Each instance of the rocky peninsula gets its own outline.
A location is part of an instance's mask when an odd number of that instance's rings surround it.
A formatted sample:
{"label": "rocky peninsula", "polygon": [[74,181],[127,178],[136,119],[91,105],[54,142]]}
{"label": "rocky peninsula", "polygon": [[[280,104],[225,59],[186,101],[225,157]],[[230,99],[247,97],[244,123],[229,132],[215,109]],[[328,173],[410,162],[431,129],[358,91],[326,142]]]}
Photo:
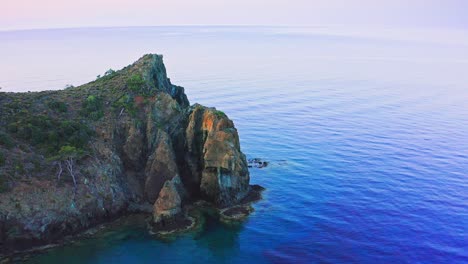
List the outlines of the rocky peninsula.
{"label": "rocky peninsula", "polygon": [[233,122],[222,111],[196,104],[191,106],[183,88],[172,84],[166,73],[161,55],[148,54],[132,64],[119,71],[110,70],[92,82],[78,87],[69,87],[63,90],[28,93],[0,93],[0,253],[25,249],[54,242],[67,235],[72,235],[98,224],[132,213],[145,213],[151,216],[150,225],[154,232],[170,232],[191,228],[194,220],[188,213],[200,201],[219,210],[221,220],[236,220],[245,217],[251,210],[249,202],[260,198],[261,187],[249,185],[249,171],[245,155],[241,152],[238,134]]}

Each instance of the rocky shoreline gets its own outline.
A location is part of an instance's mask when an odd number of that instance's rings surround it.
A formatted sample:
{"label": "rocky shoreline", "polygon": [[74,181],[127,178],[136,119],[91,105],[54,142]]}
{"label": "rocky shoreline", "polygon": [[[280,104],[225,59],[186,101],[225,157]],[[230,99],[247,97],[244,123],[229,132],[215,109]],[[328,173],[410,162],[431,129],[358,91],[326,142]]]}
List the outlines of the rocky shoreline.
{"label": "rocky shoreline", "polygon": [[3,252],[0,256],[0,263],[9,263],[12,261],[28,259],[30,257],[53,248],[59,247],[78,242],[83,239],[91,238],[104,229],[115,228],[121,224],[118,223],[128,218],[134,217],[145,218],[146,226],[149,234],[153,235],[157,239],[169,239],[181,234],[198,230],[202,228],[204,215],[204,211],[209,211],[212,215],[216,215],[220,222],[230,225],[240,223],[248,217],[253,211],[252,203],[256,202],[262,198],[261,194],[264,190],[262,186],[253,185],[249,196],[239,204],[231,207],[223,208],[218,208],[212,203],[202,200],[196,201],[184,207],[184,216],[178,220],[174,219],[169,225],[163,226],[154,225],[154,219],[148,209],[128,211],[124,214],[112,219],[107,220],[83,230],[78,231],[74,233],[65,234],[51,243],[40,243],[27,245],[27,247],[19,248],[10,248],[10,252]]}
{"label": "rocky shoreline", "polygon": [[247,196],[237,204],[229,207],[220,208],[213,204],[204,200],[199,200],[184,207],[178,217],[173,217],[163,223],[161,221],[157,221],[154,217],[148,223],[148,228],[151,234],[159,236],[168,236],[190,231],[196,228],[199,221],[199,216],[197,211],[204,209],[213,211],[218,217],[220,221],[229,224],[240,222],[250,215],[254,210],[251,204],[261,199],[264,188],[258,185],[252,185],[250,190]]}
{"label": "rocky shoreline", "polygon": [[102,223],[111,221],[125,215],[143,213],[153,216],[150,225],[155,234],[169,234],[194,228],[197,219],[190,214],[202,201],[218,211],[221,220],[230,222],[243,219],[252,211],[250,203],[261,198],[261,187],[249,185],[250,179],[246,157],[241,151],[238,134],[233,122],[222,111],[197,104],[190,105],[183,88],[172,84],[166,74],[166,70],[160,55],[149,54],[119,71],[110,70],[103,76],[88,84],[59,91],[49,91],[34,93],[0,93],[0,222],[0,255],[60,241],[65,236],[76,234]]}

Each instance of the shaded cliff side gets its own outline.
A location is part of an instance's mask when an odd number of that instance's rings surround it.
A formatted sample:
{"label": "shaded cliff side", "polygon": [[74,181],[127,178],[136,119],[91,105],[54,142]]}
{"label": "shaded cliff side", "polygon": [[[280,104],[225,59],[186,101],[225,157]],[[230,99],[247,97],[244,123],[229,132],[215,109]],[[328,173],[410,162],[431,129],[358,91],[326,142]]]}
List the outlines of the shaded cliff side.
{"label": "shaded cliff side", "polygon": [[164,226],[172,221],[184,221],[184,205],[199,199],[207,201],[219,208],[225,208],[238,204],[250,191],[248,170],[245,155],[241,152],[238,135],[233,123],[223,112],[199,105],[190,106],[183,88],[172,84],[166,74],[166,70],[160,55],[145,55],[135,63],[119,71],[109,71],[103,76],[88,84],[59,91],[47,91],[35,93],[0,93],[0,249],[28,247],[53,241],[67,234],[72,234],[86,228],[129,212],[152,212],[156,225]]}

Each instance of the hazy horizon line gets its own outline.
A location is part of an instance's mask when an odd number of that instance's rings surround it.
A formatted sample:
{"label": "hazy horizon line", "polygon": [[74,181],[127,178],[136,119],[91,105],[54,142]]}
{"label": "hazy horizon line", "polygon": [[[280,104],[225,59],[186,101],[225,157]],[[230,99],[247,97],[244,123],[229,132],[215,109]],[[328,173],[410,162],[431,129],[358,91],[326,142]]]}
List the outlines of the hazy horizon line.
{"label": "hazy horizon line", "polygon": [[176,24],[154,25],[133,25],[125,26],[121,25],[113,26],[95,25],[97,26],[80,26],[58,27],[17,28],[0,28],[0,33],[10,32],[31,31],[54,30],[67,30],[90,29],[107,29],[130,28],[144,28],[167,27],[275,27],[280,28],[280,27],[303,28],[343,26],[354,28],[360,28],[364,27],[371,28],[382,28],[393,29],[397,28],[402,29],[440,29],[463,30],[467,30],[466,28],[458,27],[436,26],[410,26],[388,25],[371,24],[373,25],[357,24],[352,25],[346,24],[330,23],[328,24],[306,24],[302,25],[298,24],[273,24],[269,25],[265,24]]}

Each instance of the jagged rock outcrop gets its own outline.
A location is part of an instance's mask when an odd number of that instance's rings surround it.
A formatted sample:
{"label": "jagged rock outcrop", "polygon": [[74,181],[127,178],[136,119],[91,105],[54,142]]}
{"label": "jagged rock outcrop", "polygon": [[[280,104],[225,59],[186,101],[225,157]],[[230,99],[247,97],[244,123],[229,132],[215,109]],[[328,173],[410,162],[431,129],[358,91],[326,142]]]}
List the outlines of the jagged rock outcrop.
{"label": "jagged rock outcrop", "polygon": [[213,108],[207,108],[197,104],[192,107],[186,131],[187,144],[188,148],[186,153],[188,162],[193,176],[195,180],[199,181],[200,193],[203,197],[221,207],[228,206],[236,203],[246,195],[249,190],[249,174],[245,155],[241,152],[240,147],[238,134],[233,123],[224,113]]}
{"label": "jagged rock outcrop", "polygon": [[[233,123],[223,112],[196,104],[191,107],[182,87],[173,85],[167,77],[162,56],[149,54],[143,57],[132,65],[82,86],[64,90],[24,94],[0,93],[0,252],[13,248],[24,248],[51,242],[67,234],[72,234],[96,224],[128,213],[152,211],[155,228],[167,230],[188,224],[183,206],[201,198],[221,209],[241,203],[251,190],[246,159],[240,148],[238,133]],[[76,150],[71,158],[58,151],[65,146],[70,150]],[[71,172],[65,166],[71,159],[73,167]],[[71,179],[70,174],[76,182],[76,187]]]}
{"label": "jagged rock outcrop", "polygon": [[178,175],[171,179],[172,180],[167,180],[160,191],[157,199],[155,203],[153,209],[153,225],[155,228],[166,232],[187,226],[191,224],[191,220],[186,217],[185,213],[182,209],[182,201],[185,195],[185,191],[179,176]]}
{"label": "jagged rock outcrop", "polygon": [[147,198],[150,203],[154,203],[158,197],[158,195],[166,182],[175,178],[178,174],[178,170],[173,147],[168,134],[163,131],[159,131],[156,137],[157,147],[156,145],[155,150],[148,158],[145,171],[146,178],[145,183],[145,193]]}

